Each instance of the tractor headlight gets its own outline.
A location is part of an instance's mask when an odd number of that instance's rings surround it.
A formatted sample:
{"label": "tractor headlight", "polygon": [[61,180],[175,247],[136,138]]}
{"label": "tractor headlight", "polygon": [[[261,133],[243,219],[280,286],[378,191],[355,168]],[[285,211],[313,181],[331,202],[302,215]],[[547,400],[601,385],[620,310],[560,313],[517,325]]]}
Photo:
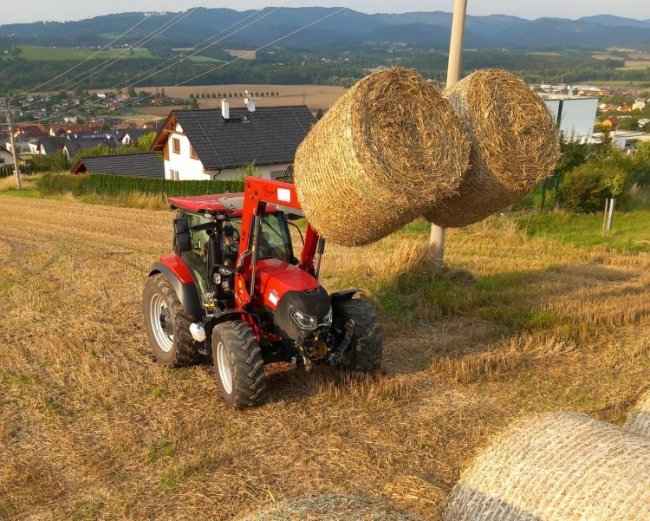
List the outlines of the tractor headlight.
{"label": "tractor headlight", "polygon": [[324,325],[329,327],[330,326],[332,325],[333,317],[333,313],[331,305],[330,308],[327,314],[324,318],[323,321]]}
{"label": "tractor headlight", "polygon": [[294,321],[301,329],[311,331],[318,329],[318,322],[316,318],[305,314],[300,311],[294,311],[291,315]]}

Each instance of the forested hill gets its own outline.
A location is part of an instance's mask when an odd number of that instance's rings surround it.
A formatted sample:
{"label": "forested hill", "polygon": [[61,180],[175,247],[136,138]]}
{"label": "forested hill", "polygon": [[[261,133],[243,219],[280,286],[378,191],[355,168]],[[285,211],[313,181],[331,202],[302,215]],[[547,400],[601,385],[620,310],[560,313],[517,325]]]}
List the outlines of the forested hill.
{"label": "forested hill", "polygon": [[[550,48],[579,47],[604,48],[614,46],[631,46],[650,49],[650,20],[640,20],[604,15],[572,20],[557,18],[543,18],[532,20],[502,15],[468,16],[466,39],[467,46],[485,48]],[[349,48],[370,43],[400,43],[444,49],[448,44],[451,14],[442,12],[418,12],[399,14],[366,14],[346,9],[282,42],[282,46],[292,49],[311,49],[329,46],[335,49]],[[268,14],[273,8],[267,8],[262,12],[202,8],[194,10],[155,40],[153,44],[174,47],[191,46],[206,38],[237,24],[231,32],[255,20],[254,24],[229,37],[225,43],[235,46],[253,47],[262,45],[334,12],[334,8],[283,8]],[[135,44],[144,36],[174,20],[178,13],[123,13],[69,22],[41,22],[0,26],[0,45],[15,44],[53,46],[95,46],[107,43],[146,17],[129,35],[119,41],[124,44]],[[264,13],[269,15],[258,20]]]}

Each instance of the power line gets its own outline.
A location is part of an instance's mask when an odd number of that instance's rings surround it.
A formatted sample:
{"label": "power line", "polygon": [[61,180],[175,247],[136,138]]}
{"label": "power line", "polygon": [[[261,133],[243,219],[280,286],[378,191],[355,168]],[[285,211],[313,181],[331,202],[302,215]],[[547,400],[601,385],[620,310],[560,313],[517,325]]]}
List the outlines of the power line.
{"label": "power line", "polygon": [[[160,27],[146,35],[138,41],[129,49],[124,52],[119,54],[115,57],[108,58],[86,71],[72,78],[67,79],[61,84],[50,90],[67,90],[73,88],[125,58],[131,53],[131,49],[144,45],[173,27],[189,15],[206,4],[207,0],[204,3],[185,12],[177,14],[173,19],[166,22]],[[23,109],[34,105],[37,101],[22,106]],[[66,85],[66,83],[77,80],[73,85]]]}
{"label": "power line", "polygon": [[[213,72],[223,69],[227,66],[253,55],[261,51],[309,28],[323,21],[332,17],[346,9],[345,6],[337,9],[333,12],[319,18],[265,44],[253,50],[247,52],[237,57],[218,66],[202,72],[192,77],[177,83],[173,87],[181,86]],[[130,103],[125,103],[125,106],[131,106],[135,103],[154,97],[157,94],[153,93],[150,95],[137,99]],[[55,116],[58,118],[59,117],[73,113],[83,108],[79,107]],[[54,116],[34,121],[32,123],[48,121],[54,118]],[[152,77],[158,74],[153,74]],[[238,30],[242,30],[243,27]]]}
{"label": "power line", "polygon": [[[272,9],[258,18],[234,31],[202,48],[196,50],[192,53],[183,57],[175,63],[157,71],[144,78],[140,78],[127,85],[118,85],[112,88],[115,89],[128,88],[157,75],[174,66],[179,64],[197,54],[204,51],[211,46],[224,40],[251,26],[293,2],[295,0],[290,0],[281,6]],[[76,112],[89,105],[87,102],[86,104],[70,110],[61,114],[54,115],[47,118],[43,118],[33,122],[45,122],[69,114]],[[254,14],[247,17],[237,22],[222,32],[212,36],[200,43],[199,46],[208,41],[215,38],[228,31],[232,28],[249,19],[259,13],[259,11]],[[166,62],[157,65],[144,72],[139,74],[123,83],[127,83],[137,77],[155,69],[174,59],[172,58]],[[89,99],[94,98],[93,94],[81,99],[82,102]],[[141,99],[149,99],[155,95],[151,95]]]}
{"label": "power line", "polygon": [[[23,99],[30,93],[40,90],[47,85],[75,70],[88,61],[92,59],[104,51],[111,47],[118,41],[141,25],[144,21],[148,19],[149,15],[145,14],[143,18],[136,23],[106,45],[72,67],[47,81],[35,87],[24,92],[18,99]],[[165,4],[169,3],[172,0],[167,0]]]}
{"label": "power line", "polygon": [[[277,8],[274,8],[256,20],[217,40],[185,57],[181,57],[181,59],[175,63],[144,78],[139,79],[130,84],[127,84],[134,79],[156,69],[157,68],[179,57],[173,57],[160,64],[158,64],[150,68],[146,71],[139,73],[135,76],[125,81],[125,85],[119,84],[108,90],[117,90],[134,86],[138,83],[143,81],[176,65],[184,61],[214,45],[250,26],[280,9],[293,2],[295,0],[290,0],[282,6]],[[212,39],[216,38],[241,23],[257,15],[258,11],[238,21],[223,31],[206,39],[197,45],[202,45]],[[21,106],[21,108],[27,108],[37,103],[37,100],[29,104]],[[72,88],[88,78],[84,78],[84,79],[70,86],[66,87],[66,89]],[[81,99],[81,102],[94,98],[94,96],[90,95]],[[36,121],[48,121],[60,115],[58,115]],[[95,72],[94,75],[100,72],[116,62],[113,62],[102,69]],[[83,108],[83,106],[81,106],[76,109],[63,113],[63,114],[67,114]],[[200,9],[200,5],[192,10]],[[187,16],[190,12],[186,12],[183,16]],[[195,46],[191,49],[194,49],[198,46]],[[180,19],[175,22],[178,23]],[[169,29],[168,26],[165,30]],[[73,81],[76,78],[72,78]],[[206,1],[203,5],[205,5]]]}

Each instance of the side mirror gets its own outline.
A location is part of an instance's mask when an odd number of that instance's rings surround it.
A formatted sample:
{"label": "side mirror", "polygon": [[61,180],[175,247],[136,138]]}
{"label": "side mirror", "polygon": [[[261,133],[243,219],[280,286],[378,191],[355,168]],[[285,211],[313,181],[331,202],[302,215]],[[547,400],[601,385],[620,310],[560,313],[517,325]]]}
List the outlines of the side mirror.
{"label": "side mirror", "polygon": [[192,247],[188,218],[174,218],[174,228],[175,232],[174,239],[174,249],[177,255],[179,255],[183,252],[191,251]]}

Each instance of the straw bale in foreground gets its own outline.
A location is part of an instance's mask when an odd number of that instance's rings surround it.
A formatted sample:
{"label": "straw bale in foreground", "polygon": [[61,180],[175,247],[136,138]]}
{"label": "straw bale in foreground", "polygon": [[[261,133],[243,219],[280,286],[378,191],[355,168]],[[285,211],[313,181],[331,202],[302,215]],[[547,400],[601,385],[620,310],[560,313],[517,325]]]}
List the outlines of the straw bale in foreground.
{"label": "straw bale in foreground", "polygon": [[551,413],[517,423],[486,449],[463,475],[450,496],[443,517],[443,521],[515,521],[552,521],[578,520],[601,521],[647,521],[650,517],[650,439],[577,413]]}
{"label": "straw bale in foreground", "polygon": [[240,519],[240,521],[417,521],[417,519],[405,513],[387,506],[377,501],[353,496],[330,495],[319,496],[281,503],[275,506]]}
{"label": "straw bale in foreground", "polygon": [[469,75],[444,93],[462,119],[471,142],[470,168],[463,178],[458,192],[432,206],[424,214],[428,220],[444,227],[460,227],[479,221],[519,200],[552,173],[560,154],[558,135],[554,122],[542,99],[523,82],[509,72],[498,70],[482,70]]}
{"label": "straw bale in foreground", "polygon": [[310,131],[297,151],[294,164],[294,177],[301,205],[311,225],[330,241],[347,246],[363,245],[380,239],[412,220],[437,201],[456,192],[469,161],[469,141],[462,127],[462,122],[449,103],[434,87],[412,71],[400,68],[393,68],[367,76],[348,90]]}
{"label": "straw bale in foreground", "polygon": [[625,428],[630,431],[650,437],[650,391],[643,395],[637,404],[631,412],[625,425]]}

